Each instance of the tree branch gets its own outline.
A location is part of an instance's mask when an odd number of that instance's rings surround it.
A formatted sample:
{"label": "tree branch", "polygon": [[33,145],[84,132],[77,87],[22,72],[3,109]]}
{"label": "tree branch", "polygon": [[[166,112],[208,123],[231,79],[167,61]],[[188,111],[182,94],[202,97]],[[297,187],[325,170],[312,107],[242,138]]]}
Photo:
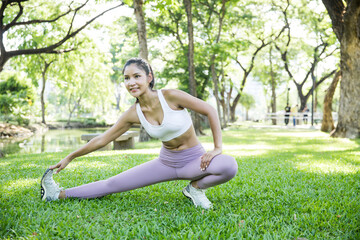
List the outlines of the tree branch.
{"label": "tree branch", "polygon": [[91,23],[101,16],[107,12],[124,5],[124,2],[120,4],[115,6],[104,11],[88,21],[82,26],[75,31],[71,33],[69,33],[62,39],[56,43],[49,46],[43,48],[33,49],[27,49],[11,51],[8,52],[8,58],[9,58],[20,55],[26,55],[44,53],[60,53],[59,51],[65,52],[63,51],[69,51],[67,50],[54,50],[58,47],[71,38],[75,37],[76,35]]}
{"label": "tree branch", "polygon": [[[10,23],[4,26],[4,30],[2,31],[6,31],[10,29],[11,27],[23,25],[28,25],[42,23],[51,23],[56,21],[62,17],[65,16],[71,12],[72,12],[71,8],[69,6],[69,10],[66,12],[60,15],[53,19],[49,20],[34,20],[23,22],[16,22],[16,21],[21,14],[22,16],[23,10],[22,12],[23,8],[19,3],[20,11],[17,17]],[[81,8],[85,5],[83,3],[83,5],[79,7]]]}
{"label": "tree branch", "polygon": [[315,88],[319,87],[317,86],[319,85],[323,82],[328,78],[333,75],[333,74],[337,72],[338,69],[335,69],[333,70],[327,74],[324,75],[320,80],[315,83]]}

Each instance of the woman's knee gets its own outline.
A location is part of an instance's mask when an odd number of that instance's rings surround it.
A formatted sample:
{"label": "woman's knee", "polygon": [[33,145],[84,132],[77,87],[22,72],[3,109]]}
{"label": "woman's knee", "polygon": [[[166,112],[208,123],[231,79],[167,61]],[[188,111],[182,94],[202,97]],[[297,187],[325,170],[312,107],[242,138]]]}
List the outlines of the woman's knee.
{"label": "woman's knee", "polygon": [[233,178],[236,174],[238,170],[238,166],[236,160],[232,156],[226,155],[221,154],[214,157],[213,161],[216,163],[216,167],[220,174],[229,179]]}
{"label": "woman's knee", "polygon": [[117,176],[112,176],[114,177],[111,177],[105,180],[102,180],[104,189],[108,189],[107,190],[112,192],[116,192],[118,187],[119,187],[119,182],[116,177]]}

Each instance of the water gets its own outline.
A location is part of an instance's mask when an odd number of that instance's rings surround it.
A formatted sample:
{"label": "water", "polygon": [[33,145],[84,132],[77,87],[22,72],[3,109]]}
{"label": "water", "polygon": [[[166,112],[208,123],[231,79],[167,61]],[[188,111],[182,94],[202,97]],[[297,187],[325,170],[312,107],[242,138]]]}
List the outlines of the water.
{"label": "water", "polygon": [[0,150],[6,154],[13,154],[18,153],[22,154],[31,153],[56,152],[67,151],[71,151],[75,150],[84,145],[86,141],[81,140],[81,135],[91,133],[101,133],[107,130],[107,128],[97,128],[93,129],[80,129],[50,130],[42,135],[35,135],[29,138],[25,139],[18,138],[12,139],[0,139]]}

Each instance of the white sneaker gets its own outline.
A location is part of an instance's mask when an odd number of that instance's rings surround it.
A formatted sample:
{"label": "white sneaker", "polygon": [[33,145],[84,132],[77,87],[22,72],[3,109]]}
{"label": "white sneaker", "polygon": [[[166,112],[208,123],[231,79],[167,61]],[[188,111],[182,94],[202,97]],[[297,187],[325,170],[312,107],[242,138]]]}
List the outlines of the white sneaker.
{"label": "white sneaker", "polygon": [[58,197],[62,188],[59,188],[58,184],[56,184],[52,177],[53,173],[53,170],[49,169],[47,169],[43,176],[41,180],[41,200],[45,201],[49,201],[58,200]]}
{"label": "white sneaker", "polygon": [[208,199],[205,194],[205,189],[197,189],[192,186],[190,182],[182,191],[185,196],[192,200],[192,201],[196,207],[199,206],[200,206],[205,209],[209,209],[212,208],[212,204]]}

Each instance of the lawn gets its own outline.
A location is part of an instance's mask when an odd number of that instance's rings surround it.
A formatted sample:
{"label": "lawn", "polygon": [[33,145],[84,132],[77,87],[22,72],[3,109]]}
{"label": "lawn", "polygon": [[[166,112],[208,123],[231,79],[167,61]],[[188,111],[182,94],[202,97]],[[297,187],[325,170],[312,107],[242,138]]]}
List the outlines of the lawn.
{"label": "lawn", "polygon": [[[235,156],[239,166],[237,176],[228,183],[209,189],[207,195],[214,205],[214,209],[208,211],[193,207],[190,201],[182,196],[181,190],[187,184],[186,180],[162,183],[128,192],[115,194],[92,200],[80,200],[72,199],[47,203],[40,201],[40,179],[46,168],[66,156],[68,152],[21,155],[13,155],[0,159],[0,207],[0,239],[310,239],[360,239],[360,140],[330,139],[327,134],[312,130],[237,127],[223,131],[224,153]],[[132,167],[156,157],[160,148],[160,142],[137,143],[137,150],[96,152],[80,158],[71,163],[67,168],[54,178],[62,187],[67,188],[107,178]],[[211,136],[200,137],[206,149],[211,149]]]}

